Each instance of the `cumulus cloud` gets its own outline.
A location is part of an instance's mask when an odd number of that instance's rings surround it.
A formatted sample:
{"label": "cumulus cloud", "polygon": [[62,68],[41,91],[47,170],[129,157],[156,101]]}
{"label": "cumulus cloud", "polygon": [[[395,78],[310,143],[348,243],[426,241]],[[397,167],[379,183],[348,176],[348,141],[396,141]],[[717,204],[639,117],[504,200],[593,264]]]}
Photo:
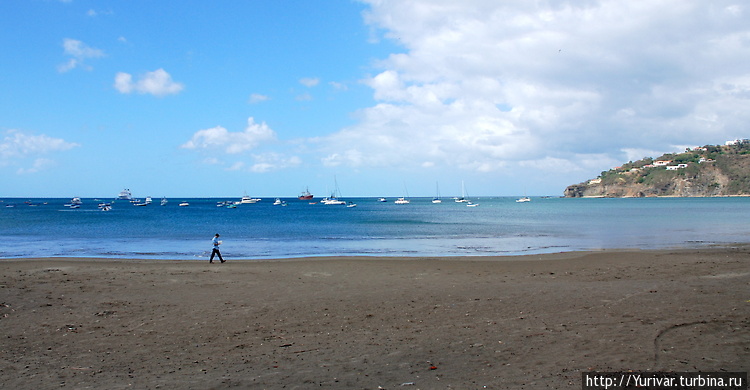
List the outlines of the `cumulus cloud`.
{"label": "cumulus cloud", "polygon": [[0,166],[20,165],[27,164],[27,159],[32,159],[31,166],[24,166],[18,169],[17,173],[34,173],[54,165],[54,161],[43,156],[57,152],[70,150],[81,145],[58,138],[50,137],[46,135],[36,135],[16,130],[7,130],[0,142]]}
{"label": "cumulus cloud", "polygon": [[72,70],[79,67],[83,68],[87,70],[93,69],[85,63],[86,59],[103,57],[105,55],[103,51],[95,48],[90,47],[81,41],[69,38],[65,38],[63,41],[64,54],[69,57],[68,61],[58,66],[58,71],[62,73]]}
{"label": "cumulus cloud", "polygon": [[657,2],[638,0],[624,2],[615,0],[524,2],[421,0],[362,0],[370,6],[364,20],[383,37],[403,45],[404,50],[380,61],[381,70],[362,81],[372,89],[378,104],[358,111],[358,123],[320,140],[325,165],[380,166],[407,164],[425,167],[449,165],[480,172],[501,170],[516,166],[544,169],[552,166],[570,171],[586,166],[581,161],[602,164],[634,156],[634,151],[657,150],[679,144],[703,144],[733,136],[750,120],[750,111],[744,109],[750,102],[750,73],[746,65],[750,59],[750,8],[727,0],[714,2],[671,0]]}
{"label": "cumulus cloud", "polygon": [[231,132],[222,126],[218,126],[211,128],[197,131],[190,140],[181,146],[182,148],[189,149],[205,150],[213,152],[220,152],[230,154],[238,154],[253,149],[262,143],[272,141],[276,139],[276,133],[264,122],[259,124],[255,122],[253,117],[248,117],[247,126],[242,132]]}
{"label": "cumulus cloud", "polygon": [[114,87],[121,93],[128,94],[135,92],[142,94],[149,94],[160,97],[181,92],[184,88],[184,84],[173,81],[171,75],[161,68],[151,72],[147,72],[134,82],[132,75],[124,72],[118,72],[115,77]]}

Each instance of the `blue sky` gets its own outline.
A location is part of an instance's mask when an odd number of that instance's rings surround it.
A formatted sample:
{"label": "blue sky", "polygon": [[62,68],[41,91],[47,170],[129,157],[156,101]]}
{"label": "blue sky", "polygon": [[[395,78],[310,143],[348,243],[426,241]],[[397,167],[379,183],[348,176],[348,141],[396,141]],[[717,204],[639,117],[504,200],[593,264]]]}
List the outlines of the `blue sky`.
{"label": "blue sky", "polygon": [[630,160],[750,136],[750,6],[741,1],[566,1],[428,0],[156,2],[140,1],[29,0],[0,2],[0,197],[109,197],[128,187],[137,196],[294,196],[306,188],[320,197],[333,188],[335,176],[343,196],[433,196],[437,181],[444,196],[460,194],[462,180],[471,195],[560,195],[566,186],[592,178],[604,170]]}

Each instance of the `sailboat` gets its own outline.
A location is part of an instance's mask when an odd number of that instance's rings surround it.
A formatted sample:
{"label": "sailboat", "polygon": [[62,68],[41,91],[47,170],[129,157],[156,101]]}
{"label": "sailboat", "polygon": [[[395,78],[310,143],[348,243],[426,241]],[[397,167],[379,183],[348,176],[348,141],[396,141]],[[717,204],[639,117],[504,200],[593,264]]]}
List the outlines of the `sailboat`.
{"label": "sailboat", "polygon": [[337,194],[340,194],[340,190],[339,190],[336,178],[334,176],[335,188],[330,197],[327,197],[321,200],[321,204],[322,203],[326,205],[345,205],[348,204],[344,201],[337,198]]}
{"label": "sailboat", "polygon": [[397,204],[408,204],[411,202],[407,199],[408,195],[408,189],[407,191],[406,186],[404,183],[405,192],[407,196],[398,198],[394,203]]}
{"label": "sailboat", "polygon": [[433,197],[432,203],[435,204],[442,203],[440,196],[439,186],[437,182],[436,183],[436,195],[434,199]]}
{"label": "sailboat", "polygon": [[460,197],[455,197],[454,200],[457,203],[469,203],[469,201],[466,197],[466,193],[464,183],[462,180],[462,196]]}
{"label": "sailboat", "polygon": [[464,203],[467,203],[467,207],[476,207],[480,205],[478,203],[474,203],[470,200],[469,199],[467,194],[466,193],[464,183],[462,180],[462,198]]}

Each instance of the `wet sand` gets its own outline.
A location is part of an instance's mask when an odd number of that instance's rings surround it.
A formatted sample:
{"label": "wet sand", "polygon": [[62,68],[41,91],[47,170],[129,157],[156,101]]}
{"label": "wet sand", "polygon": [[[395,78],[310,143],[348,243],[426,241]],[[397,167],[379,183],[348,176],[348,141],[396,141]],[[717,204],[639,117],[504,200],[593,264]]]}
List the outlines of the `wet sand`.
{"label": "wet sand", "polygon": [[194,261],[88,259],[1,259],[0,304],[0,388],[31,389],[73,388],[202,389],[248,388],[257,389],[499,389],[580,388],[582,371],[750,371],[750,246],[693,250],[655,251],[611,251],[512,257],[418,258],[347,257],[265,261],[249,260],[210,264]]}

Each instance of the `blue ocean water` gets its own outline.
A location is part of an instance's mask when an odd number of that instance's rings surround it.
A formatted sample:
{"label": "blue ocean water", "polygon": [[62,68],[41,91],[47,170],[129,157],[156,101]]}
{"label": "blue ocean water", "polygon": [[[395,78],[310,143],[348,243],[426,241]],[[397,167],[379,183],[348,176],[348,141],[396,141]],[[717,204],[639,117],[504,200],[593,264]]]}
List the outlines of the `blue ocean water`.
{"label": "blue ocean water", "polygon": [[[478,208],[444,199],[442,204],[433,204],[429,198],[412,198],[409,205],[378,202],[376,198],[346,199],[357,203],[357,207],[314,204],[292,198],[286,200],[288,206],[274,206],[272,199],[230,208],[216,206],[218,201],[240,199],[171,199],[167,205],[160,206],[158,200],[146,207],[136,207],[125,201],[114,202],[111,211],[98,210],[98,200],[84,198],[82,207],[74,210],[64,206],[70,199],[30,199],[31,205],[25,203],[26,199],[0,199],[0,258],[31,257],[97,257],[114,258],[205,259],[210,255],[211,239],[216,232],[221,234],[223,255],[230,259],[252,259],[354,255],[393,256],[463,256],[532,254],[601,249],[650,249],[696,247],[708,245],[750,242],[750,198],[670,198],[602,199],[538,198],[526,203],[516,203],[514,198],[475,198]],[[177,206],[182,201],[190,202],[188,207]]]}

